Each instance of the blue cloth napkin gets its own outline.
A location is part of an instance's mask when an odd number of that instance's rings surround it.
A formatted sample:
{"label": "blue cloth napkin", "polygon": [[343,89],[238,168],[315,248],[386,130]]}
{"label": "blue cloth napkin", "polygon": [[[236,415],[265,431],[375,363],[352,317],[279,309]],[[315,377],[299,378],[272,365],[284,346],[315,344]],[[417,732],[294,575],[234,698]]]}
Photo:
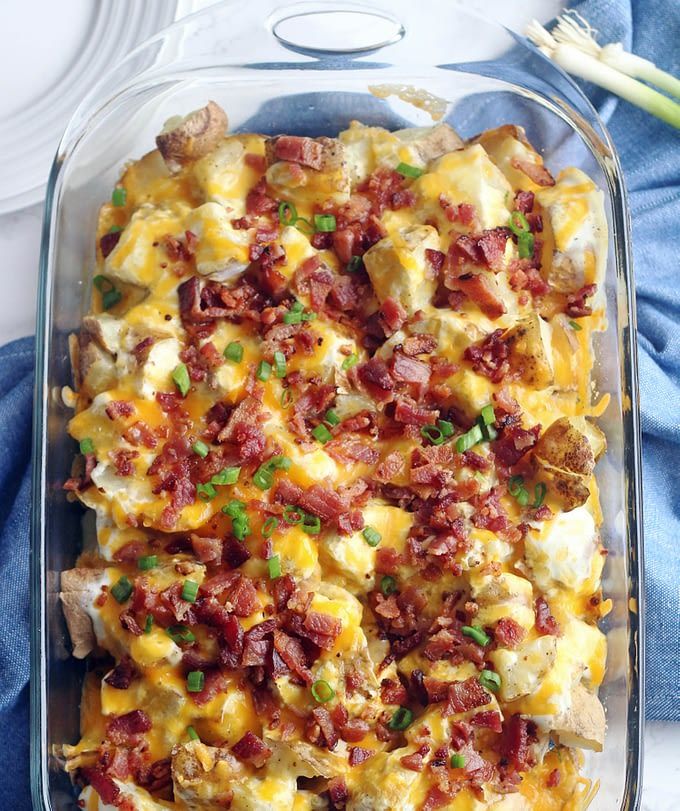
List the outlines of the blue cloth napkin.
{"label": "blue cloth napkin", "polygon": [[[677,268],[680,251],[680,133],[643,112],[587,84],[584,88],[606,121],[622,160],[630,197],[633,223],[635,270],[637,284],[644,469],[644,503],[647,600],[647,718],[680,721],[680,636],[677,629],[680,612],[680,557],[677,552],[680,524],[680,281]],[[28,594],[31,411],[33,378],[33,339],[25,338],[0,348],[0,590],[0,751],[0,761],[9,767],[0,780],[0,808],[30,809],[28,766],[29,599]],[[676,0],[586,0],[574,6],[609,41],[623,41],[625,48],[680,76],[680,17]]]}

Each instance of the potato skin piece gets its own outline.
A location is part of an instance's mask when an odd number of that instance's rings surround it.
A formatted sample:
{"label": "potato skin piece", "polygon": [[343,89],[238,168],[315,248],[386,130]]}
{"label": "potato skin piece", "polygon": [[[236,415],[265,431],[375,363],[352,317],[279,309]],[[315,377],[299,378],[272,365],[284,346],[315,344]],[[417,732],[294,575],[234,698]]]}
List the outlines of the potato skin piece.
{"label": "potato skin piece", "polygon": [[92,622],[88,610],[92,603],[93,597],[93,586],[101,584],[103,569],[74,568],[61,573],[61,590],[59,595],[73,647],[73,657],[80,659],[84,658],[95,648],[97,642]]}
{"label": "potato skin piece", "polygon": [[156,144],[169,170],[173,173],[179,172],[185,164],[192,162],[204,156],[217,147],[226,130],[228,123],[227,115],[222,108],[213,101],[209,101],[206,106],[189,114],[178,125],[166,132],[161,132],[156,138]]}

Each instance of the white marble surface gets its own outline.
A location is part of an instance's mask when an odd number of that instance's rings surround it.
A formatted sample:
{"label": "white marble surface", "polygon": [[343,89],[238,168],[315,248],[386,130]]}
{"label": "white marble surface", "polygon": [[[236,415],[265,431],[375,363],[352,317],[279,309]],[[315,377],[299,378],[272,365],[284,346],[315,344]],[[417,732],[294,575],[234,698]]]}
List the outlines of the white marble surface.
{"label": "white marble surface", "polygon": [[[0,344],[34,332],[35,324],[35,308],[42,213],[42,206],[34,206],[22,211],[0,217],[0,276],[3,282],[0,300]],[[680,725],[655,722],[647,724],[645,732],[645,771],[642,807],[645,811],[678,811],[680,807]],[[520,29],[533,15],[542,20],[549,20],[561,7],[560,0],[526,0],[521,4],[504,0],[488,0],[485,6],[489,13],[497,16],[505,23]],[[0,54],[0,73],[4,73],[3,61],[11,58],[11,42],[6,42],[4,55]],[[58,32],[52,32],[50,39],[53,48],[63,41]],[[53,5],[52,0],[34,0],[30,4],[38,11],[41,4]],[[195,0],[197,5],[208,5],[212,0]],[[41,15],[37,12],[34,19],[41,20]],[[69,21],[63,19],[63,24],[68,25]]]}

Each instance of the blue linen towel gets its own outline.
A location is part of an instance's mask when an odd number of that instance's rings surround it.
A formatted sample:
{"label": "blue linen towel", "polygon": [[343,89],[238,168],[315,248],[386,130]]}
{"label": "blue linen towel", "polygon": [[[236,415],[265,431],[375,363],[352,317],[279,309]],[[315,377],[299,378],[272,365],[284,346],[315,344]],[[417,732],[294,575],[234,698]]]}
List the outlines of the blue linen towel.
{"label": "blue linen towel", "polygon": [[[680,319],[680,285],[675,277],[680,251],[680,139],[677,131],[595,87],[584,87],[606,121],[620,155],[630,195],[638,302],[640,381],[642,411],[647,581],[647,718],[680,721],[680,641],[678,636],[680,560],[675,547],[680,534]],[[30,423],[33,377],[33,339],[25,338],[0,348],[0,578],[0,725],[0,761],[8,767],[0,781],[0,808],[31,809],[28,768],[28,718],[29,638],[28,585],[30,478]],[[574,6],[609,41],[623,41],[625,47],[676,75],[680,74],[680,20],[676,0],[586,0]]]}

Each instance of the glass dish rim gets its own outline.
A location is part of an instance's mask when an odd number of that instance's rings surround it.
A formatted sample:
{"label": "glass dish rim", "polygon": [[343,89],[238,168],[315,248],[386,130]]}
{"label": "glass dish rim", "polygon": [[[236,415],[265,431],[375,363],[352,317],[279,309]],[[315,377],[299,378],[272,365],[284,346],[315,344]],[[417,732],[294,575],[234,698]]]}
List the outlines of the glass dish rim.
{"label": "glass dish rim", "polygon": [[[615,271],[625,289],[625,307],[619,328],[619,369],[622,397],[631,404],[622,414],[624,475],[626,492],[627,567],[629,578],[628,600],[635,601],[637,610],[629,610],[627,703],[628,741],[625,784],[620,809],[636,810],[640,806],[643,768],[644,682],[644,582],[642,521],[641,436],[639,418],[635,291],[630,242],[630,216],[621,166],[607,129],[582,91],[565,73],[557,69],[569,83],[593,121],[599,132],[594,136],[603,140],[611,165],[607,177],[612,197],[612,224]],[[93,110],[86,107],[107,78],[108,73],[79,106],[67,126],[49,175],[42,227],[37,304],[36,352],[33,423],[30,582],[31,609],[30,768],[31,796],[35,808],[52,809],[48,791],[47,768],[47,702],[45,680],[46,665],[47,573],[44,568],[46,543],[44,520],[46,483],[44,473],[48,450],[46,427],[50,398],[47,386],[47,366],[52,316],[52,285],[56,278],[56,269],[53,265],[53,219],[59,211],[58,198],[63,171],[72,155],[71,149],[85,133]],[[224,1],[189,15],[148,39],[126,57],[130,58],[158,40],[164,32],[180,30],[200,18],[210,16],[223,7],[233,5],[234,0]],[[537,51],[503,25],[484,19],[485,24],[506,30],[520,44],[532,51]],[[485,74],[466,69],[459,72],[472,76]],[[96,106],[100,109],[113,98],[108,96]],[[87,120],[78,122],[84,108],[88,113]],[[473,10],[466,9],[470,16],[480,16]],[[585,138],[581,130],[575,128],[580,138]],[[547,65],[554,69],[554,65],[545,59]]]}

